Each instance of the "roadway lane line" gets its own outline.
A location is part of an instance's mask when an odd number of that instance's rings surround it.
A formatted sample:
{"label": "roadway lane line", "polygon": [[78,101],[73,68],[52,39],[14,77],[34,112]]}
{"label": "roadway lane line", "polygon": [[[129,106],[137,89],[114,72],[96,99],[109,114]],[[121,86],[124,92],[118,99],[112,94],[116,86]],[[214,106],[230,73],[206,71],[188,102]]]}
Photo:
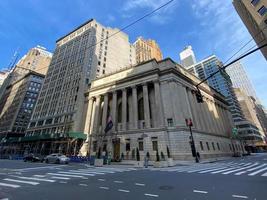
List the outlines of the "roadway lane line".
{"label": "roadway lane line", "polygon": [[32,177],[24,177],[16,176],[16,178],[24,179],[29,180],[41,181],[48,182],[55,182],[55,180],[47,179],[38,178]]}
{"label": "roadway lane line", "polygon": [[123,183],[123,181],[112,181],[115,183]]}
{"label": "roadway lane line", "polygon": [[109,187],[105,187],[101,186],[103,187],[99,187],[100,189],[109,190]]}
{"label": "roadway lane line", "polygon": [[72,176],[72,174],[76,175],[80,175],[91,176],[95,176],[95,174],[81,173],[74,172],[70,172],[69,172],[60,171],[56,173],[58,173],[62,174],[60,173],[65,174],[71,174]]}
{"label": "roadway lane line", "polygon": [[209,192],[205,191],[197,190],[193,190],[194,193],[198,193],[207,194]]}
{"label": "roadway lane line", "polygon": [[96,179],[99,181],[107,181],[104,179]]}
{"label": "roadway lane line", "polygon": [[120,192],[129,193],[130,191],[129,190],[119,189],[117,190]]}
{"label": "roadway lane line", "polygon": [[154,197],[159,197],[159,195],[146,193],[143,195],[147,196]]}
{"label": "roadway lane line", "polygon": [[262,169],[249,174],[247,175],[252,176],[253,176],[259,173],[267,170],[267,167],[266,167]]}
{"label": "roadway lane line", "polygon": [[248,197],[246,196],[236,195],[232,195],[232,197],[237,198],[248,199]]}
{"label": "roadway lane line", "polygon": [[0,182],[0,186],[3,186],[15,188],[19,188],[20,186],[21,185],[9,184]]}
{"label": "roadway lane line", "polygon": [[65,177],[61,177],[53,176],[50,178],[54,179],[65,180],[69,180],[71,178]]}
{"label": "roadway lane line", "polygon": [[57,176],[61,176],[65,177],[63,176],[68,177],[81,178],[85,177],[84,176],[74,175],[65,174],[55,173],[46,173],[49,175]]}
{"label": "roadway lane line", "polygon": [[67,182],[65,181],[61,181],[58,183],[67,184]]}
{"label": "roadway lane line", "polygon": [[140,186],[145,186],[145,184],[141,183],[135,183],[135,185]]}
{"label": "roadway lane line", "polygon": [[26,181],[19,180],[7,178],[6,179],[2,179],[4,180],[13,182],[22,183],[33,185],[37,185],[40,183],[36,182]]}

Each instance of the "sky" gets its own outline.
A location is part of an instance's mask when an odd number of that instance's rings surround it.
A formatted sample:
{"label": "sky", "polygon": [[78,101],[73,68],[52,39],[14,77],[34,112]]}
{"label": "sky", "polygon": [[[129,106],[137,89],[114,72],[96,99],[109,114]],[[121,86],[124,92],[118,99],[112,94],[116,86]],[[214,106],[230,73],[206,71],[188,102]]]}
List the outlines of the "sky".
{"label": "sky", "polygon": [[[45,46],[49,51],[53,52],[55,48],[55,41],[89,19],[93,18],[105,26],[121,28],[125,26],[168,1],[168,0],[86,0],[10,0],[6,1],[2,0],[0,3],[0,69],[8,67],[12,59],[14,52],[18,49],[19,58],[26,54],[29,49],[37,45]],[[125,31],[129,36],[129,40],[133,43],[138,36],[149,38],[156,40],[162,50],[164,58],[169,57],[179,63],[179,53],[183,50],[186,45],[191,45],[198,61],[211,55],[214,54],[223,62],[227,61],[237,50],[251,39],[251,37],[246,28],[237,14],[232,4],[232,0],[174,0],[169,5],[153,15],[139,22]],[[267,74],[267,62],[259,51],[249,56],[241,61],[245,68],[255,88],[257,94],[263,105],[267,107],[267,81],[265,81]],[[236,56],[255,46],[254,40]]]}

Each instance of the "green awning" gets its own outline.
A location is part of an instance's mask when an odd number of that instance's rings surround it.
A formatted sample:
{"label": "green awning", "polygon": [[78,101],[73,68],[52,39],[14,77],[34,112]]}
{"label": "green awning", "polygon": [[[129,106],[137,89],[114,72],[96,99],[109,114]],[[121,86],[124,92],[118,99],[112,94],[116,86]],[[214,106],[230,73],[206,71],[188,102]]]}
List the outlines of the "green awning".
{"label": "green awning", "polygon": [[68,132],[68,136],[71,138],[80,139],[86,139],[87,137],[87,135],[82,132]]}

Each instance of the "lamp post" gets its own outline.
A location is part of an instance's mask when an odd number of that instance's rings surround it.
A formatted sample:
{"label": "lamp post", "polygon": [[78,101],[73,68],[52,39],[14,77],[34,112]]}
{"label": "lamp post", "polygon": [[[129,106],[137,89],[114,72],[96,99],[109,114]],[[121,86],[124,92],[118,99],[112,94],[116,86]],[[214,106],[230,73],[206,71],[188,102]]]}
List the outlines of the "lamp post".
{"label": "lamp post", "polygon": [[197,163],[199,163],[199,159],[196,151],[194,140],[192,132],[192,128],[191,128],[193,125],[192,120],[190,117],[189,119],[185,119],[186,124],[189,128],[190,134],[190,143],[193,156],[194,157],[195,157],[196,164]]}

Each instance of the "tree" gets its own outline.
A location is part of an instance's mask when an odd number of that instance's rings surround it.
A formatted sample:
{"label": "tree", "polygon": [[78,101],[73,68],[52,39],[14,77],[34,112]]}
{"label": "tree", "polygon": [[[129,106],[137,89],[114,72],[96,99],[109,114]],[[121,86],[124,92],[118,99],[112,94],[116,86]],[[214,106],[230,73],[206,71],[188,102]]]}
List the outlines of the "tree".
{"label": "tree", "polygon": [[140,149],[136,148],[136,157],[137,161],[140,161],[140,155],[139,150]]}
{"label": "tree", "polygon": [[169,147],[167,145],[167,154],[168,158],[171,158],[170,151],[169,152]]}
{"label": "tree", "polygon": [[156,161],[159,162],[160,161],[160,157],[157,149],[156,154]]}

